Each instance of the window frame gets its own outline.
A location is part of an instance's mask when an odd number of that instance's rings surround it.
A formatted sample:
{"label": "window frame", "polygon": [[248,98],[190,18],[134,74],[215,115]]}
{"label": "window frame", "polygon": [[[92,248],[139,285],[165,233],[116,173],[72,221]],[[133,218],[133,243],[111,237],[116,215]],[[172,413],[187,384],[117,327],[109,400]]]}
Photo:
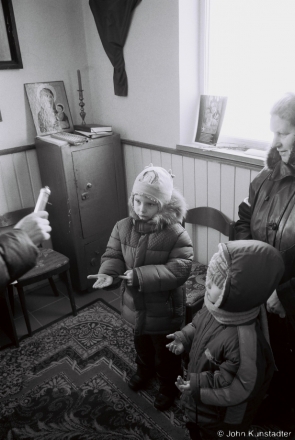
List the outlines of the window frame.
{"label": "window frame", "polygon": [[[209,47],[210,24],[209,20],[210,14],[211,0],[200,0],[199,7],[199,64],[200,86],[200,94],[209,94],[208,88],[209,55],[208,57]],[[216,145],[221,148],[223,146],[228,147],[232,146],[239,147],[245,147],[260,150],[269,150],[270,142],[247,138],[242,138],[221,134]]]}

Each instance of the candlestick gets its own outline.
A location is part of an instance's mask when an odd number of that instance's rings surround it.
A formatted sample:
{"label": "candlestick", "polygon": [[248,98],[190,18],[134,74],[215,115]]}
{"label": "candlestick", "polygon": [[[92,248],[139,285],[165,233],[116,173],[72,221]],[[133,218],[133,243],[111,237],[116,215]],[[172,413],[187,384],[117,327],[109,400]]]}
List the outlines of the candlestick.
{"label": "candlestick", "polygon": [[81,75],[80,70],[77,70],[78,80],[79,90],[82,90],[82,88]]}
{"label": "candlestick", "polygon": [[80,115],[82,119],[82,125],[84,125],[86,124],[85,120],[86,112],[84,110],[85,102],[84,104],[83,98],[84,100],[83,96],[83,92],[81,89],[79,92],[79,102],[80,100],[79,105],[81,109],[80,114]]}
{"label": "candlestick", "polygon": [[84,101],[82,85],[81,79],[81,75],[80,70],[77,70],[78,82],[79,90],[78,88],[79,96],[79,102],[80,110],[80,115],[82,119],[82,124],[84,125],[86,124],[85,119],[86,114],[84,110],[84,105],[85,107]]}

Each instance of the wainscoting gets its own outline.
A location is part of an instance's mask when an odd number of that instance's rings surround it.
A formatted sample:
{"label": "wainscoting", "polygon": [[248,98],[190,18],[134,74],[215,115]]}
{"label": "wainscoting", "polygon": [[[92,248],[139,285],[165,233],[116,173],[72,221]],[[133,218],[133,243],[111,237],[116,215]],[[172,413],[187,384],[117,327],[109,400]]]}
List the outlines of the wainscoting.
{"label": "wainscoting", "polygon": [[41,186],[41,181],[36,152],[33,146],[23,147],[24,152],[18,150],[23,150],[17,147],[15,154],[11,149],[6,151],[2,149],[0,157],[0,216],[7,212],[22,208],[34,206],[39,194]]}
{"label": "wainscoting", "polygon": [[[175,175],[174,183],[183,193],[190,208],[201,206],[210,206],[220,210],[231,219],[238,220],[238,206],[247,195],[250,182],[263,166],[237,162],[213,157],[202,156],[182,151],[130,141],[122,140],[124,151],[127,191],[130,194],[135,177],[145,166],[151,163],[172,170]],[[41,181],[36,152],[33,144],[22,147],[0,151],[0,215],[10,211],[35,205],[41,186]],[[222,241],[227,241],[225,237],[215,231],[202,227],[193,227],[187,223],[186,227],[193,240],[196,259],[204,264],[208,263],[212,255],[216,252],[218,243]]]}
{"label": "wainscoting", "polygon": [[[162,166],[168,170],[172,169],[174,176],[174,186],[181,190],[190,208],[201,206],[209,206],[220,210],[232,220],[238,220],[238,207],[242,200],[248,196],[249,184],[258,173],[262,166],[246,164],[235,165],[234,161],[210,157],[198,158],[194,155],[176,150],[170,150],[159,147],[150,147],[133,145],[129,145],[124,141],[125,164],[127,180],[127,192],[130,194],[135,177],[143,168],[151,163],[156,166]],[[214,230],[198,226],[194,226],[187,224],[186,228],[191,236],[194,245],[195,259],[204,264],[208,264],[212,256],[217,250],[218,242],[227,241],[226,237]]]}

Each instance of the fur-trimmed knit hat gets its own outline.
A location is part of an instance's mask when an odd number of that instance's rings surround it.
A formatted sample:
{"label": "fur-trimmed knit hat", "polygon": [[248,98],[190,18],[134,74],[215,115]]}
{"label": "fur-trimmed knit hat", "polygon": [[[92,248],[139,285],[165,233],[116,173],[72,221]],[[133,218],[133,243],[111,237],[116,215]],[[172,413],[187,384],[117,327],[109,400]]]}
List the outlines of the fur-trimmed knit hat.
{"label": "fur-trimmed knit hat", "polygon": [[173,188],[173,177],[172,173],[167,171],[163,168],[154,166],[150,164],[136,177],[132,191],[132,195],[137,194],[146,196],[157,202],[162,206],[170,202],[172,194]]}
{"label": "fur-trimmed knit hat", "polygon": [[223,289],[228,273],[229,268],[221,246],[219,244],[219,251],[213,255],[210,261],[207,272],[206,281],[206,286],[209,282],[213,283],[221,289]]}

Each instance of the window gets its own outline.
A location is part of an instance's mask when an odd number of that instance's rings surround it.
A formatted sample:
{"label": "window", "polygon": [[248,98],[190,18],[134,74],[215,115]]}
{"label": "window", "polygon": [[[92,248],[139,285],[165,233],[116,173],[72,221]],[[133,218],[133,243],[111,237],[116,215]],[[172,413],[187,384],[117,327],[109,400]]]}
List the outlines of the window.
{"label": "window", "polygon": [[[252,140],[257,147],[262,146],[271,141],[272,135],[269,129],[269,112],[271,107],[278,98],[286,92],[295,92],[295,63],[294,59],[295,41],[295,28],[294,24],[295,10],[295,0],[202,0],[204,6],[205,38],[204,63],[204,92],[207,94],[228,96],[227,106],[219,141],[237,142],[236,138]],[[249,141],[248,145],[253,146]]]}

